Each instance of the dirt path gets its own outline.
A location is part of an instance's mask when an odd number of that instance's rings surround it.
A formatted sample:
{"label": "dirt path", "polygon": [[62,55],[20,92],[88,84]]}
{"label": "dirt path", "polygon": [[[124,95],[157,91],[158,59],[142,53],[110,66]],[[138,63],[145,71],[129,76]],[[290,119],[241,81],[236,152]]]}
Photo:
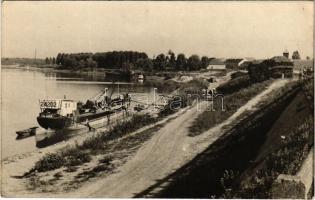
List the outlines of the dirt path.
{"label": "dirt path", "polygon": [[[256,104],[268,96],[271,91],[281,87],[288,82],[284,80],[277,80],[271,86],[248,102],[245,106],[241,107],[238,111],[227,120],[221,124],[196,137],[188,137],[188,128],[201,111],[207,108],[207,103],[202,102],[188,110],[187,109],[182,113],[178,113],[176,118],[171,121],[158,131],[154,135],[150,140],[145,143],[129,161],[119,168],[113,173],[101,179],[88,182],[82,187],[75,191],[58,195],[50,194],[26,194],[22,187],[18,187],[13,182],[6,187],[13,189],[9,194],[16,196],[44,196],[81,197],[132,197],[146,189],[150,186],[156,183],[156,181],[165,177],[177,169],[202,151],[223,134],[223,127],[229,124],[247,110],[253,110]],[[31,156],[18,163],[26,164],[16,168],[16,163],[6,164],[6,169],[11,171],[10,175],[15,174],[11,169],[26,172],[25,167],[34,165],[34,157]],[[210,88],[216,87],[229,79],[229,74],[216,83],[210,86]],[[42,154],[36,154],[35,158],[39,158]]]}
{"label": "dirt path", "polygon": [[[246,110],[253,110],[256,104],[268,96],[268,95],[272,90],[277,89],[285,85],[288,82],[284,80],[278,80],[273,83],[263,92],[255,97],[242,107],[233,115],[229,119],[217,126],[211,129],[205,133],[193,138],[187,136],[189,127],[199,113],[196,106],[181,115],[169,123],[155,134],[152,139],[143,145],[138,151],[135,156],[124,165],[117,172],[102,179],[86,187],[83,187],[74,193],[68,195],[70,196],[109,197],[121,197],[119,198],[132,197],[150,186],[156,183],[156,181],[163,178],[171,173],[191,159],[197,154],[204,150],[210,144],[220,137],[223,133],[222,127],[229,124],[239,116]],[[206,103],[204,102],[199,105],[199,110],[206,109]]]}
{"label": "dirt path", "polygon": [[206,132],[196,137],[191,138],[191,146],[190,144],[192,154],[197,154],[201,152],[206,148],[212,143],[225,133],[225,131],[226,127],[230,125],[234,122],[238,120],[236,119],[241,116],[243,113],[247,112],[251,112],[251,113],[257,109],[257,105],[261,102],[263,102],[266,98],[270,98],[268,96],[271,92],[280,88],[287,84],[290,80],[275,80],[269,87],[246,103],[245,105],[241,107],[231,116],[226,120],[220,124],[212,128]]}

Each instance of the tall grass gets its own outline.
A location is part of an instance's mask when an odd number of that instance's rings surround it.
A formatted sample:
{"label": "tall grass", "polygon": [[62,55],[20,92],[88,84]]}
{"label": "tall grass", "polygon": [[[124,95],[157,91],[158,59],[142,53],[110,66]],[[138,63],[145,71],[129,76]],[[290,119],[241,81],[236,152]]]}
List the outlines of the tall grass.
{"label": "tall grass", "polygon": [[[223,198],[271,198],[271,194],[270,191],[272,184],[279,174],[286,174],[293,175],[297,173],[308,154],[314,143],[314,117],[312,112],[310,114],[299,120],[298,124],[291,129],[286,135],[285,139],[282,140],[280,146],[276,147],[268,154],[264,158],[260,164],[251,175],[251,178],[243,185],[235,184],[235,187],[228,191],[225,191]],[[310,82],[301,82],[300,86],[303,92],[306,93],[306,98],[314,99],[313,89],[314,89],[313,81]],[[298,86],[297,84],[292,83],[286,86],[289,89]],[[314,110],[312,106],[310,110]],[[281,92],[282,92],[286,89],[284,88]]]}
{"label": "tall grass", "polygon": [[240,90],[241,89],[251,86],[253,83],[251,81],[249,76],[247,75],[243,75],[241,76],[235,77],[235,78],[222,85],[220,85],[217,89],[217,91],[225,95],[230,94],[231,94]]}
{"label": "tall grass", "polygon": [[266,156],[263,162],[261,167],[255,171],[248,183],[244,186],[237,185],[230,190],[225,191],[222,197],[225,198],[260,198],[267,199],[272,197],[270,191],[272,184],[279,174],[286,174],[293,175],[297,173],[308,154],[310,150],[313,145],[314,139],[314,131],[313,116],[309,115],[306,119],[295,128],[289,132],[286,138],[281,146]]}
{"label": "tall grass", "polygon": [[43,156],[40,160],[36,162],[34,167],[31,169],[31,173],[35,171],[42,172],[48,171],[64,167],[74,166],[91,161],[91,155],[100,153],[106,148],[106,144],[112,140],[122,137],[142,127],[156,122],[156,118],[153,117],[147,114],[144,115],[134,115],[130,120],[126,120],[117,124],[107,132],[101,133],[95,136],[90,137],[83,141],[83,143],[79,145],[77,144],[71,147],[67,147],[60,150],[55,153],[50,153]]}
{"label": "tall grass", "polygon": [[145,86],[150,87],[157,88],[157,92],[162,93],[168,93],[173,91],[179,88],[181,84],[175,81],[171,80],[147,80],[143,83],[144,85]]}
{"label": "tall grass", "polygon": [[255,84],[249,87],[247,87],[241,90],[224,97],[223,106],[225,111],[222,111],[222,102],[220,98],[215,98],[213,102],[213,108],[216,110],[211,110],[209,109],[200,114],[193,123],[193,124],[189,129],[189,136],[195,136],[200,134],[205,131],[222,122],[227,119],[235,113],[240,107],[244,105],[252,98],[263,91],[272,81],[266,81],[264,82]]}
{"label": "tall grass", "polygon": [[[133,115],[131,119],[122,121],[113,126],[109,131],[97,134],[97,135],[90,137],[83,141],[83,143],[79,145],[77,143],[75,146],[62,149],[56,153],[46,154],[43,158],[36,162],[31,172],[36,171],[42,172],[57,169],[61,167],[66,167],[79,165],[83,163],[89,162],[91,159],[91,155],[102,153],[107,147],[108,142],[122,137],[139,129],[143,127],[154,123],[161,119],[161,118],[173,113],[174,112],[167,112],[161,111],[158,119],[148,114],[140,115]],[[199,80],[193,80],[184,84],[175,86],[180,88],[179,91],[183,94],[184,92],[195,91],[201,91],[200,87],[205,87],[206,82]],[[186,106],[187,104],[183,105]]]}
{"label": "tall grass", "polygon": [[105,133],[101,133],[95,136],[89,138],[85,140],[82,144],[82,145],[78,146],[79,149],[85,150],[89,149],[94,151],[99,150],[106,148],[106,143],[112,140],[125,136],[125,135],[134,131],[144,126],[154,123],[157,119],[148,114],[143,114],[145,115],[135,115],[129,120],[121,122],[117,124],[107,132]]}
{"label": "tall grass", "polygon": [[[196,98],[202,96],[202,90],[207,88],[208,86],[208,82],[204,80],[200,79],[195,79],[183,84],[178,88],[177,94],[172,97],[168,102],[166,106],[159,112],[159,117],[164,117],[168,115],[172,114],[176,112],[180,109],[185,107],[189,105],[191,101],[192,101]],[[187,97],[190,93],[191,97]]]}

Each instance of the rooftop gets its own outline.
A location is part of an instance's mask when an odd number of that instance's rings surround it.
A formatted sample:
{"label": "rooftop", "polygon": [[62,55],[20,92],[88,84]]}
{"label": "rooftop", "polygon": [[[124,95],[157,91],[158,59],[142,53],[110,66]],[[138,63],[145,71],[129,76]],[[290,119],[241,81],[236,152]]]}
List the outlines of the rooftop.
{"label": "rooftop", "polygon": [[274,57],[273,57],[269,60],[272,60],[276,62],[280,62],[278,63],[283,62],[287,62],[288,64],[288,62],[292,63],[293,62],[289,59],[283,56],[276,56]]}
{"label": "rooftop", "polygon": [[214,58],[216,59],[212,59],[209,63],[209,65],[225,65],[225,63],[223,59],[222,59]]}

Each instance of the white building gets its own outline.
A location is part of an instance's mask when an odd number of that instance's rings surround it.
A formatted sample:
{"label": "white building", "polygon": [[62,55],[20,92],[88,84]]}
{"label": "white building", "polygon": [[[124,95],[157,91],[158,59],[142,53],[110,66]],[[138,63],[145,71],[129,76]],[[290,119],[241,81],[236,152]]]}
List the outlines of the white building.
{"label": "white building", "polygon": [[209,70],[226,70],[226,66],[224,60],[222,59],[212,59],[209,63],[208,67],[206,68]]}

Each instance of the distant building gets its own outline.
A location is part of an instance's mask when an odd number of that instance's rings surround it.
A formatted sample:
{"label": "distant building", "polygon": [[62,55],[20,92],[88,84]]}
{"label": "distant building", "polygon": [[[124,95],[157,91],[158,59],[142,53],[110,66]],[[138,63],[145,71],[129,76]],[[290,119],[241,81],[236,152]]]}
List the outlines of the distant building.
{"label": "distant building", "polygon": [[300,58],[300,55],[298,51],[294,51],[292,55],[292,59],[297,60],[301,59]]}
{"label": "distant building", "polygon": [[250,76],[253,81],[258,82],[269,79],[270,78],[292,78],[293,76],[293,62],[289,59],[284,56],[275,56],[273,58],[261,61],[255,61],[250,64],[248,68],[248,72]]}
{"label": "distant building", "polygon": [[226,66],[224,61],[223,59],[219,59],[215,58],[216,59],[213,59],[210,61],[208,66],[207,69],[212,70],[226,70]]}
{"label": "distant building", "polygon": [[283,56],[287,58],[288,60],[289,58],[289,53],[286,49],[283,53]]}
{"label": "distant building", "polygon": [[287,78],[292,78],[293,76],[293,63],[291,60],[284,56],[276,56],[268,60],[264,61],[267,65],[271,67],[271,76],[274,78],[282,78],[280,77]]}

